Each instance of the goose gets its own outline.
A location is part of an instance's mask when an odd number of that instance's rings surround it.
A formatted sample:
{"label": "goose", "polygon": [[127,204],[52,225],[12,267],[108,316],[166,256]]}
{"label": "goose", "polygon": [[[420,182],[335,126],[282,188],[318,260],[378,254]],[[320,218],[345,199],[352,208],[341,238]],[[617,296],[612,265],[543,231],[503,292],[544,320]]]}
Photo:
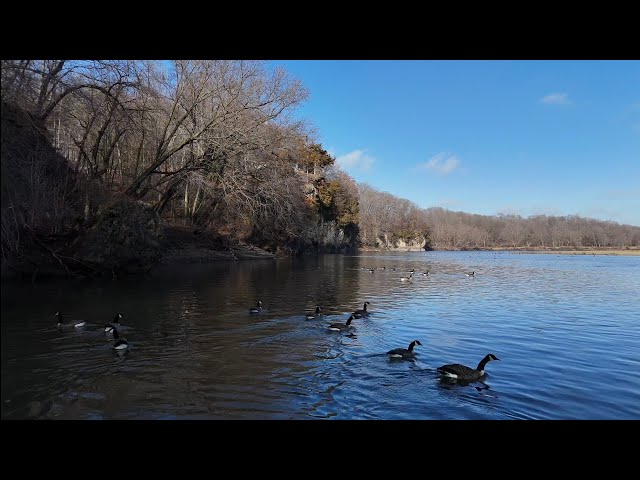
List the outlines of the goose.
{"label": "goose", "polygon": [[396,267],[391,267],[390,270],[392,271],[396,271]]}
{"label": "goose", "polygon": [[125,349],[128,347],[128,343],[126,338],[124,338],[120,339],[119,336],[118,332],[116,328],[113,328],[114,344],[114,349],[119,350]]}
{"label": "goose", "polygon": [[396,358],[409,359],[414,357],[415,353],[413,350],[416,345],[423,345],[417,340],[413,340],[409,345],[407,349],[402,348],[398,348],[388,351],[387,354],[390,355],[390,358]]}
{"label": "goose", "polygon": [[424,276],[428,276],[429,274],[429,269],[426,270],[426,271],[421,274]]}
{"label": "goose", "polygon": [[339,323],[333,323],[328,326],[329,330],[334,331],[340,331],[349,329],[351,327],[351,323],[354,318],[354,315],[350,315],[345,324]]}
{"label": "goose", "polygon": [[87,321],[78,322],[80,323],[68,324],[64,324],[64,320],[63,316],[60,312],[56,312],[55,315],[58,319],[57,327],[60,328],[73,326],[73,327],[77,328],[85,326],[86,322]]}
{"label": "goose", "polygon": [[374,268],[370,268],[369,271],[370,273],[374,273],[375,271],[375,269]]}
{"label": "goose", "polygon": [[367,301],[365,302],[362,310],[357,310],[353,312],[353,315],[357,318],[364,316],[368,316],[369,314],[369,312],[367,310],[367,305],[371,303]]}
{"label": "goose", "polygon": [[485,356],[479,363],[476,369],[473,369],[464,365],[458,364],[450,364],[442,366],[436,369],[445,377],[460,380],[477,380],[481,378],[485,375],[484,367],[490,361],[495,360],[499,360],[496,356],[490,353]]}
{"label": "goose", "polygon": [[257,302],[257,305],[258,306],[249,308],[249,312],[250,314],[254,314],[261,313],[262,309],[262,303],[259,299]]}
{"label": "goose", "polygon": [[122,313],[118,313],[114,318],[114,319],[111,324],[109,323],[105,324],[104,331],[108,333],[114,332],[113,331],[115,327],[119,327],[122,325],[118,322],[122,317]]}
{"label": "goose", "polygon": [[413,273],[412,273],[408,276],[410,277],[401,277],[400,280],[402,282],[410,282],[412,281],[412,277]]}
{"label": "goose", "polygon": [[475,275],[475,271],[470,272],[472,273],[466,273],[467,276],[473,276]]}
{"label": "goose", "polygon": [[413,269],[409,270],[410,271],[408,272],[412,274],[415,273],[415,269],[411,268]]}
{"label": "goose", "polygon": [[383,266],[379,268],[382,270],[386,270],[386,268],[387,267]]}
{"label": "goose", "polygon": [[320,315],[320,312],[322,308],[323,307],[317,306],[315,310],[315,313],[306,313],[305,317],[307,320],[311,320],[314,319]]}

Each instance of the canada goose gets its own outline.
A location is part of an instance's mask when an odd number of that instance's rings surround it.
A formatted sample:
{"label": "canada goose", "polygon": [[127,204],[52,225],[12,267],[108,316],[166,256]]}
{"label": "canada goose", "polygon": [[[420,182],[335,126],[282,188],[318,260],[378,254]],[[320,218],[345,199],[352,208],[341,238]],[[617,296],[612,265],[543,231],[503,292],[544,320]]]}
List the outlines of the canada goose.
{"label": "canada goose", "polygon": [[383,266],[379,268],[382,270],[386,270],[386,268],[387,267]]}
{"label": "canada goose", "polygon": [[409,270],[410,273],[415,273],[415,269],[411,268],[413,269]]}
{"label": "canada goose", "polygon": [[322,308],[319,306],[317,306],[315,310],[315,313],[306,313],[305,317],[307,320],[311,320],[314,319],[320,315],[320,312]]}
{"label": "canada goose", "polygon": [[375,271],[375,269],[374,268],[370,268],[369,271],[370,273],[374,273]]}
{"label": "canada goose", "polygon": [[128,348],[128,342],[126,338],[124,338],[120,339],[119,336],[118,332],[116,328],[113,328],[114,344],[114,349],[119,350],[120,350]]}
{"label": "canada goose", "polygon": [[329,330],[334,331],[340,331],[349,329],[351,327],[351,323],[355,316],[351,315],[350,315],[345,324],[339,323],[333,323],[328,326]]}
{"label": "canada goose", "polygon": [[428,276],[429,274],[429,269],[426,270],[426,271],[421,274],[424,276]]}
{"label": "canada goose", "polygon": [[114,318],[114,319],[111,324],[109,323],[105,324],[104,331],[108,333],[111,333],[114,329],[115,327],[119,327],[122,325],[118,322],[122,317],[122,313],[118,313]]}
{"label": "canada goose", "polygon": [[371,303],[367,301],[365,302],[362,310],[357,310],[353,312],[353,315],[357,318],[364,316],[368,316],[369,314],[369,312],[367,310],[367,305]]}
{"label": "canada goose", "polygon": [[413,273],[412,273],[408,276],[410,277],[401,277],[400,280],[402,282],[410,282],[412,281],[412,277]]}
{"label": "canada goose", "polygon": [[472,273],[466,273],[467,276],[473,276],[475,275],[475,271],[470,272]]}
{"label": "canada goose", "polygon": [[258,306],[249,308],[249,312],[250,314],[254,314],[261,313],[262,309],[262,303],[259,299],[257,302],[257,305]]}
{"label": "canada goose", "polygon": [[58,321],[57,326],[58,328],[69,327],[73,327],[77,328],[85,326],[86,322],[87,321],[77,322],[79,323],[66,324],[64,323],[64,319],[63,315],[59,312],[56,312],[55,315],[57,317]]}
{"label": "canada goose", "polygon": [[409,345],[408,349],[398,348],[388,351],[387,354],[390,355],[390,358],[398,358],[407,359],[415,357],[415,353],[413,350],[416,345],[423,345],[417,340],[413,340]]}
{"label": "canada goose", "polygon": [[481,360],[476,369],[473,369],[464,365],[458,364],[450,364],[442,366],[436,369],[445,377],[461,380],[477,380],[485,375],[484,367],[490,361],[495,360],[499,360],[496,356],[490,353],[488,354]]}

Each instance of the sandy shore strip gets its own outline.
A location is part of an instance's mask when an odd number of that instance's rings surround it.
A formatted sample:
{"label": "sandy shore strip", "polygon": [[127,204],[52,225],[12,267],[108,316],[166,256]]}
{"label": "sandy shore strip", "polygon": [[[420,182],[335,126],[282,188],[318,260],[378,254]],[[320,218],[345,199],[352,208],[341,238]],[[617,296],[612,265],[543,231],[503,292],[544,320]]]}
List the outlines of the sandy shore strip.
{"label": "sandy shore strip", "polygon": [[640,250],[634,249],[627,250],[625,249],[587,249],[585,250],[518,250],[519,253],[530,254],[552,254],[575,255],[609,255],[632,256],[640,256]]}

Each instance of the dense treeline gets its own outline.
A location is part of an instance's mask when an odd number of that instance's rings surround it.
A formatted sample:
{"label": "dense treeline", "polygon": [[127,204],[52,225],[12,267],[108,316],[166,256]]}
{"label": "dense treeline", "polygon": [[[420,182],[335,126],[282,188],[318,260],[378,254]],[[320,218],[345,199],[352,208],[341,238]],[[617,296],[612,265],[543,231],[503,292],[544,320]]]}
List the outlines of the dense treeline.
{"label": "dense treeline", "polygon": [[[269,70],[263,62],[243,61],[126,61],[2,60],[3,125],[7,123],[16,135],[3,135],[2,175],[2,258],[18,253],[24,231],[58,235],[77,225],[89,226],[103,206],[119,198],[145,201],[171,225],[184,225],[198,233],[206,232],[251,241],[273,249],[280,247],[294,251],[311,246],[333,249],[355,247],[358,231],[357,189],[353,180],[334,166],[334,159],[313,141],[309,126],[292,118],[292,113],[308,95],[303,86],[281,69]],[[67,169],[58,169],[55,179],[47,172],[53,158],[66,160]],[[42,155],[48,141],[56,150]]]}
{"label": "dense treeline", "polygon": [[431,208],[426,211],[426,219],[432,227],[432,241],[434,248],[476,248],[499,247],[550,247],[554,248],[571,247],[612,247],[621,248],[640,245],[640,227],[619,224],[611,221],[600,221],[575,215],[565,216],[556,216],[538,215],[525,218],[518,215],[506,215],[488,216],[449,211],[441,208]]}
{"label": "dense treeline", "polygon": [[[2,260],[15,259],[35,243],[68,271],[68,260],[84,245],[84,259],[101,258],[99,240],[106,245],[121,242],[111,250],[131,259],[144,250],[147,239],[128,239],[127,234],[144,237],[137,225],[143,217],[159,232],[166,226],[187,230],[193,234],[253,243],[273,251],[344,251],[358,246],[444,249],[531,246],[557,247],[574,246],[621,247],[640,244],[640,228],[576,217],[478,216],[436,208],[422,209],[412,202],[355,182],[335,165],[335,159],[315,141],[311,127],[293,116],[296,109],[308,97],[305,88],[282,69],[269,69],[263,61],[128,61],[3,60],[1,64],[2,134]],[[47,242],[63,237],[67,238],[64,251]],[[130,216],[129,225],[119,228],[117,217]],[[122,253],[135,243],[137,252]],[[136,213],[143,203],[145,212]],[[80,238],[92,228],[93,234]]]}
{"label": "dense treeline", "polygon": [[430,229],[425,211],[409,200],[399,198],[389,193],[378,190],[366,184],[359,184],[361,242],[363,246],[387,248],[399,247],[430,248]]}
{"label": "dense treeline", "polygon": [[368,185],[360,184],[361,240],[364,245],[374,247],[422,246],[435,249],[467,249],[501,247],[549,247],[553,248],[572,247],[614,247],[621,248],[640,245],[640,227],[574,216],[553,216],[539,215],[526,218],[516,215],[485,216],[451,211],[441,208],[422,209],[412,202],[375,189]]}

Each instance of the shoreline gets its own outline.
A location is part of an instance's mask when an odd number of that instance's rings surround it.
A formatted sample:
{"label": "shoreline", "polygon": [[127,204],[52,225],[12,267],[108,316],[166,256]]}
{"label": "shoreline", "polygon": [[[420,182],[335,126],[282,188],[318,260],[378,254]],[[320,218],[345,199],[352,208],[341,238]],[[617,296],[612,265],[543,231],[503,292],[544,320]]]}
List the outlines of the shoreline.
{"label": "shoreline", "polygon": [[606,255],[617,256],[615,255],[624,256],[640,256],[640,250],[634,249],[587,249],[583,250],[527,250],[517,251],[518,253],[529,254],[550,254],[573,255]]}
{"label": "shoreline", "polygon": [[556,249],[552,248],[532,247],[518,247],[514,248],[506,247],[477,248],[469,249],[435,249],[431,250],[398,248],[388,249],[365,247],[358,250],[360,252],[415,252],[419,251],[434,252],[456,252],[460,251],[473,252],[487,251],[488,252],[509,252],[523,254],[549,254],[572,255],[600,255],[623,256],[640,256],[640,248],[634,247],[629,249],[623,248],[573,248],[569,247]]}
{"label": "shoreline", "polygon": [[[196,239],[174,231],[164,239],[162,247],[162,254],[157,263],[151,265],[144,271],[161,266],[201,263],[226,262],[252,260],[272,260],[288,256],[277,253],[272,253],[255,246],[241,242],[222,244],[213,239],[205,237]],[[385,249],[365,247],[357,249],[355,253],[378,252],[452,252],[456,251],[477,252],[483,251],[494,252],[507,252],[521,254],[589,255],[594,256],[604,255],[611,256],[640,256],[640,248],[636,247],[628,249],[602,248],[564,249],[536,248],[512,248],[498,247],[482,249],[436,249],[427,251],[416,248],[405,248]],[[61,269],[47,257],[47,262],[43,261],[35,271],[24,270],[20,269],[14,270],[3,262],[0,277],[3,281],[8,280],[25,279],[33,281],[36,277],[67,277],[68,273]]]}

